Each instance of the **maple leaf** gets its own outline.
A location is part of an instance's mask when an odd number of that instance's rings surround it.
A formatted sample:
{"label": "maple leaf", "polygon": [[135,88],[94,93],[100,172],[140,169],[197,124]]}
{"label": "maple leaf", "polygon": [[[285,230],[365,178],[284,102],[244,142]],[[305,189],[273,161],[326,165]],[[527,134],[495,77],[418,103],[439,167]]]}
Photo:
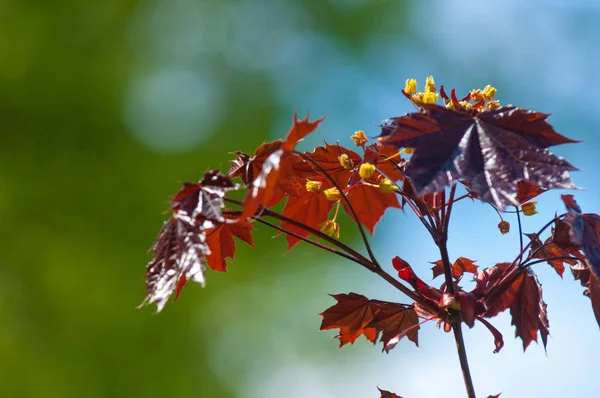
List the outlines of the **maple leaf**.
{"label": "maple leaf", "polygon": [[552,237],[548,238],[543,244],[536,233],[525,234],[531,241],[531,245],[530,256],[533,255],[533,258],[548,259],[547,263],[552,266],[558,275],[562,277],[565,269],[564,263],[572,265],[576,264],[577,260],[565,259],[557,259],[557,257],[565,257],[570,255],[570,252],[562,248],[554,242]]}
{"label": "maple leaf", "polygon": [[600,283],[597,278],[593,277],[589,266],[585,261],[581,261],[576,264],[571,266],[571,270],[575,280],[579,280],[582,286],[586,288],[583,294],[590,299],[595,317],[599,326],[600,326]]}
{"label": "maple leaf", "polygon": [[[361,156],[355,152],[339,145],[340,144],[331,145],[325,142],[325,146],[316,147],[313,152],[305,152],[305,154],[318,163],[320,167],[328,173],[336,182],[341,188],[345,188],[348,184],[349,179],[354,172],[354,168],[362,162]],[[316,169],[315,166],[308,162],[294,165],[294,171],[299,177],[308,178],[318,176],[322,177],[322,172]],[[347,156],[347,166],[342,165],[340,158],[343,154]]]}
{"label": "maple leaf", "polygon": [[[335,203],[328,200],[324,194],[305,191],[300,197],[293,197],[290,196],[282,212],[283,215],[313,228],[319,229],[323,222],[327,220],[328,215]],[[288,231],[293,232],[301,236],[306,237],[310,235],[309,232],[292,224],[282,221],[280,226]],[[286,239],[288,243],[288,250],[300,241],[300,239],[290,234],[286,234]]]}
{"label": "maple leaf", "polygon": [[[478,266],[474,265],[475,261],[464,257],[459,257],[452,266],[451,270],[453,278],[458,278],[462,276],[464,272],[467,272],[475,274],[477,273]],[[433,278],[444,274],[443,260],[439,260],[431,264],[436,264],[432,268],[433,274]]]}
{"label": "maple leaf", "polygon": [[393,181],[404,180],[404,174],[403,169],[407,159],[401,159],[399,150],[396,147],[387,145],[380,145],[372,144],[366,147],[365,146],[364,162],[371,163],[377,166],[377,169],[383,173],[388,178]]}
{"label": "maple leaf", "polygon": [[[568,230],[562,231],[562,235],[567,235],[567,239],[563,238],[557,241],[562,241],[567,240],[567,243],[576,246],[581,246],[592,270],[597,278],[600,278],[600,215],[589,213],[583,214],[580,208],[574,199],[573,195],[560,195],[568,210],[568,214],[562,222],[557,224],[557,228],[556,235],[559,235],[559,225]],[[557,242],[556,236],[554,241]]]}
{"label": "maple leaf", "polygon": [[271,152],[267,158],[262,162],[262,166],[259,173],[254,178],[250,185],[250,190],[244,201],[244,210],[239,219],[246,219],[254,215],[256,211],[262,206],[267,207],[272,207],[281,200],[285,191],[282,187],[283,183],[289,178],[296,178],[292,167],[300,160],[293,152],[296,143],[315,129],[324,118],[318,119],[312,122],[308,121],[308,116],[304,119],[298,121],[296,113],[294,115],[293,124],[285,140],[282,142],[281,147]]}
{"label": "maple leaf", "polygon": [[221,210],[223,206],[225,193],[239,188],[227,176],[223,176],[219,170],[211,170],[206,172],[202,180],[197,183],[184,183],[183,187],[174,197],[171,206],[171,210],[175,212],[179,218],[185,217],[189,218],[189,222],[194,222],[200,224],[204,223],[203,228],[210,228],[214,226],[214,221],[220,222],[224,221]]}
{"label": "maple leaf", "polygon": [[511,324],[515,326],[515,335],[523,340],[523,348],[526,349],[532,341],[537,341],[538,330],[545,349],[549,332],[549,324],[546,311],[547,305],[543,302],[541,285],[539,283],[536,276],[530,268],[525,269],[521,269],[518,275],[502,295],[492,302],[487,302],[487,308],[486,317],[492,317],[505,310],[510,309],[512,320]]}
{"label": "maple leaf", "polygon": [[382,389],[378,388],[381,394],[381,397],[379,398],[403,398],[398,395]]}
{"label": "maple leaf", "polygon": [[370,300],[362,295],[354,293],[331,295],[339,302],[320,314],[323,318],[320,330],[339,329],[339,334],[335,337],[340,340],[340,347],[348,343],[353,344],[362,334],[370,341],[375,344],[380,332],[382,332],[380,341],[384,343],[384,348],[386,352],[393,348],[402,337],[406,336],[417,345],[418,343],[418,331],[419,327],[417,315],[411,306],[374,300]]}
{"label": "maple leaf", "polygon": [[[364,225],[373,235],[375,227],[385,212],[387,208],[401,208],[395,193],[391,192],[385,193],[377,187],[358,183],[358,184],[348,189],[347,196],[348,199],[357,213],[358,219],[357,221]],[[342,201],[346,213],[353,217],[353,215],[345,201]]]}
{"label": "maple leaf", "polygon": [[177,296],[187,281],[192,280],[204,286],[205,280],[204,274],[205,268],[203,260],[209,251],[203,231],[197,226],[191,224],[174,215],[171,219],[164,224],[152,249],[154,253],[153,259],[147,264],[145,277],[147,293],[144,300],[140,306],[156,303],[158,313],[162,310],[169,298],[177,288]]}
{"label": "maple leaf", "polygon": [[[209,254],[206,255],[206,263],[213,270],[222,272],[226,272],[226,258],[234,259],[235,251],[235,243],[233,237],[237,237],[250,245],[250,246],[255,247],[252,239],[251,232],[254,229],[251,223],[245,220],[234,223],[222,223],[214,228],[206,230],[206,243],[210,250]],[[231,218],[229,215],[225,218]]]}
{"label": "maple leaf", "polygon": [[160,312],[174,291],[179,295],[182,289],[190,279],[204,285],[205,258],[210,254],[210,249],[206,239],[206,231],[226,221],[222,213],[225,193],[238,188],[228,177],[224,176],[217,170],[211,170],[206,173],[201,181],[195,184],[185,183],[183,187],[174,197],[170,208],[174,213],[169,221],[165,222],[152,248],[153,258],[147,265],[145,274],[147,294],[141,305],[156,303],[158,312]]}
{"label": "maple leaf", "polygon": [[411,113],[405,116],[393,118],[389,124],[383,125],[380,140],[385,144],[400,147],[415,147],[415,152],[406,167],[405,173],[412,181],[418,194],[438,192],[462,179],[467,180],[471,189],[477,192],[482,200],[495,204],[498,208],[503,209],[508,205],[518,205],[518,182],[523,181],[543,189],[558,188],[575,188],[569,176],[569,171],[577,170],[563,159],[552,154],[546,148],[553,145],[576,142],[556,133],[546,119],[549,115],[513,107],[503,107],[481,112],[460,112],[432,104],[422,104],[423,112]]}

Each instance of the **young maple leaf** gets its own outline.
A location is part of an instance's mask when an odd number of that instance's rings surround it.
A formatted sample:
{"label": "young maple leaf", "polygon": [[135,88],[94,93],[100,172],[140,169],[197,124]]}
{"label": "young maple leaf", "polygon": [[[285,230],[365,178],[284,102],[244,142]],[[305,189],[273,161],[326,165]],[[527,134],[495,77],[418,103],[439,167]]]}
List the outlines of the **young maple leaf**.
{"label": "young maple leaf", "polygon": [[379,398],[403,398],[398,395],[382,389],[378,388],[381,394],[381,397]]}
{"label": "young maple leaf", "polygon": [[[359,183],[348,189],[347,194],[348,199],[357,213],[358,221],[365,226],[373,235],[375,227],[385,212],[389,208],[402,208],[395,193],[391,192],[383,192],[380,188]],[[346,213],[353,217],[353,215],[345,201],[342,201]]]}
{"label": "young maple leaf", "polygon": [[[463,257],[459,257],[454,263],[451,270],[453,278],[458,278],[462,276],[466,272],[476,274],[479,267],[475,265],[476,260],[471,260],[467,258]],[[442,260],[437,260],[439,261],[434,262],[434,267],[432,267],[433,274],[433,278],[444,274],[444,269]]]}
{"label": "young maple leaf", "polygon": [[[313,152],[305,152],[305,154],[318,163],[320,167],[328,173],[336,182],[340,187],[345,188],[348,184],[350,178],[354,172],[354,168],[362,162],[361,155],[338,144],[332,145],[325,143],[325,146],[316,147]],[[306,161],[302,163],[294,165],[294,170],[297,175],[302,178],[323,177],[321,172],[312,164]],[[340,158],[345,155],[345,163]]]}
{"label": "young maple leaf", "polygon": [[269,208],[278,202],[282,197],[282,184],[289,178],[294,178],[293,165],[299,161],[298,157],[293,152],[296,143],[308,134],[316,129],[319,124],[325,119],[323,117],[312,122],[308,121],[308,116],[304,119],[298,120],[297,115],[294,114],[293,124],[286,138],[282,143],[279,149],[273,151],[262,163],[262,167],[259,173],[255,175],[253,181],[249,181],[250,187],[249,192],[244,201],[244,211],[239,219],[246,219],[254,215],[261,206]]}
{"label": "young maple leaf", "polygon": [[164,224],[152,249],[154,253],[153,259],[147,264],[145,277],[147,294],[144,300],[140,306],[156,303],[158,313],[162,310],[169,298],[176,289],[178,294],[189,279],[204,285],[205,281],[204,273],[205,267],[203,260],[209,251],[208,246],[206,245],[204,232],[197,226],[193,225],[174,215]]}
{"label": "young maple leaf", "polygon": [[206,230],[213,228],[226,221],[222,214],[223,200],[225,193],[238,188],[228,177],[224,176],[217,169],[207,172],[198,184],[185,183],[183,188],[174,196],[171,207],[174,214],[163,226],[155,243],[152,248],[153,258],[147,265],[145,274],[147,293],[142,305],[156,303],[159,313],[175,290],[178,296],[181,290],[190,279],[204,285],[205,257],[210,254],[210,249],[206,239]]}
{"label": "young maple leaf", "polygon": [[339,329],[339,334],[335,337],[340,340],[340,347],[348,343],[353,344],[362,334],[370,341],[375,344],[380,332],[382,332],[380,341],[384,343],[384,351],[389,352],[404,335],[418,345],[418,333],[419,325],[417,316],[413,308],[402,304],[392,303],[375,300],[370,300],[364,296],[354,293],[344,294],[331,295],[339,302],[320,314],[323,318],[320,330]]}
{"label": "young maple leaf", "polygon": [[598,324],[600,327],[600,282],[592,274],[589,267],[585,262],[579,262],[571,266],[571,270],[575,280],[579,280],[582,286],[586,288],[584,295],[588,297],[591,301],[594,314]]}
{"label": "young maple leaf", "polygon": [[589,213],[583,214],[580,208],[574,199],[573,195],[561,195],[562,198],[568,210],[568,214],[564,219],[557,223],[557,228],[555,232],[554,242],[564,247],[573,246],[581,246],[591,269],[595,273],[596,278],[600,278],[600,215]]}
{"label": "young maple leaf", "polygon": [[530,255],[533,254],[533,258],[548,259],[548,264],[552,266],[558,275],[562,277],[565,269],[564,263],[571,265],[575,265],[578,261],[569,259],[557,259],[557,257],[565,257],[570,255],[570,252],[560,247],[558,244],[554,243],[552,237],[548,238],[543,244],[536,233],[525,234],[531,241]]}
{"label": "young maple leaf", "polygon": [[[317,193],[305,190],[300,196],[294,197],[290,196],[282,212],[283,215],[318,230],[323,223],[328,219],[328,215],[335,203],[328,200],[323,193]],[[304,237],[310,236],[310,232],[282,220],[280,227]],[[288,243],[288,251],[301,240],[290,234],[286,234],[286,239]]]}
{"label": "young maple leaf", "polygon": [[532,270],[528,268],[519,270],[519,274],[502,294],[495,300],[486,302],[487,310],[484,316],[488,318],[494,316],[507,309],[511,309],[512,323],[516,328],[515,333],[516,337],[520,337],[523,342],[523,348],[526,349],[532,341],[537,341],[538,330],[545,349],[549,332],[549,324],[546,311],[547,305],[543,302],[541,286]]}
{"label": "young maple leaf", "polygon": [[[246,220],[242,220],[235,223],[222,223],[215,227],[205,231],[206,237],[206,243],[210,251],[206,256],[206,264],[213,270],[222,272],[226,272],[226,258],[234,259],[235,253],[235,243],[233,237],[237,237],[250,245],[250,246],[255,247],[252,239],[251,232],[254,228],[250,222]],[[226,218],[230,218],[228,215]]]}
{"label": "young maple leaf", "polygon": [[471,189],[479,194],[482,200],[495,204],[498,208],[503,209],[508,205],[519,205],[517,183],[523,181],[543,189],[558,188],[575,188],[569,176],[569,171],[577,170],[565,160],[550,153],[546,148],[553,145],[576,142],[557,133],[546,120],[549,115],[513,107],[504,107],[478,112],[460,112],[432,104],[421,104],[423,111],[391,119],[390,123],[382,126],[380,140],[385,144],[400,147],[415,147],[415,152],[406,167],[405,173],[412,181],[419,195],[439,191],[459,180],[467,180]]}

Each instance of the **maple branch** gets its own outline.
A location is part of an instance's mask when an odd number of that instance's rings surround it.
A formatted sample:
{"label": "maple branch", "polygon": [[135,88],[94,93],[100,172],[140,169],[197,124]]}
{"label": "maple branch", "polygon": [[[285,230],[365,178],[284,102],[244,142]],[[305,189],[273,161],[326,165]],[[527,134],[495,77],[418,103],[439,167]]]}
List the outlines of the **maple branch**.
{"label": "maple branch", "polygon": [[475,392],[472,379],[470,372],[468,360],[462,332],[460,318],[456,325],[453,324],[453,330],[454,334],[462,372],[467,392],[467,396],[470,398],[476,398]]}
{"label": "maple branch", "polygon": [[[498,281],[489,291],[484,294],[484,299],[487,301],[493,301],[499,293],[497,292],[503,292],[516,278],[521,273],[519,271],[524,269],[522,264],[515,270],[514,266],[522,257],[525,251],[529,249],[533,241],[529,241],[523,248],[511,264],[507,267],[502,276]],[[566,216],[567,212],[557,216],[542,227],[537,233],[538,236],[554,223]],[[529,255],[525,262],[532,258],[533,254],[537,252],[538,249]]]}
{"label": "maple branch", "polygon": [[545,259],[540,259],[528,262],[526,259],[526,262],[522,264],[522,267],[530,267],[533,265],[540,263],[547,262],[555,260],[573,260],[577,261],[580,260],[576,257],[570,256],[556,256],[558,257],[553,257]]}
{"label": "maple branch", "polygon": [[515,207],[517,215],[518,227],[519,231],[520,247],[519,263],[523,262],[522,261],[522,257],[524,253],[523,248],[523,235],[521,221],[520,213],[519,209],[516,205]]}
{"label": "maple branch", "polygon": [[381,268],[371,270],[374,272],[393,286],[410,298],[424,307],[431,312],[435,314],[435,310],[421,297],[405,286],[403,284]]}
{"label": "maple branch", "polygon": [[276,225],[259,217],[253,219],[261,223],[284,233],[295,237],[305,242],[315,246],[319,248],[340,256],[357,263],[371,270],[373,269],[369,267],[364,263],[358,259],[346,253],[331,247],[325,245],[298,234]]}
{"label": "maple branch", "polygon": [[[462,321],[459,309],[454,309],[448,308],[450,321],[453,330],[462,373],[468,398],[475,398],[476,396],[470,371],[464,338],[462,332]],[[437,239],[435,241],[441,254],[447,291],[450,295],[454,295],[455,291],[454,286],[451,269],[451,265],[447,247],[448,233],[447,235],[452,206],[456,189],[456,184],[454,184],[451,189],[448,202],[449,203],[447,211],[442,212],[442,220],[438,230],[439,231]],[[445,203],[445,194],[442,198]]]}
{"label": "maple branch", "polygon": [[[372,262],[361,254],[340,241],[320,231],[300,222],[276,212],[262,207],[252,219],[259,220],[260,214],[278,219],[278,220],[286,222],[304,230],[330,243],[354,257],[362,265],[371,270],[375,268]],[[225,197],[223,201],[243,206],[243,202],[233,199]]]}
{"label": "maple branch", "polygon": [[356,211],[350,202],[343,190],[331,175],[319,164],[309,156],[303,153],[297,151],[293,151],[293,152],[309,162],[314,166],[337,188],[340,193],[342,198],[347,205],[352,215],[359,230],[360,234],[370,258],[372,263],[376,268],[381,269],[381,267],[376,258],[369,243],[368,239],[363,227],[360,222]]}

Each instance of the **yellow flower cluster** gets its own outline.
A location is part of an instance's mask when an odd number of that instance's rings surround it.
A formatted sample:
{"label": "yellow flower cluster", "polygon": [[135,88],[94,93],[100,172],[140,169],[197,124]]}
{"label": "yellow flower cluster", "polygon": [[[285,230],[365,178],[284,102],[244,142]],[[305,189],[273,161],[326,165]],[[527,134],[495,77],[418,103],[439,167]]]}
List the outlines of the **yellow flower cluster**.
{"label": "yellow flower cluster", "polygon": [[410,97],[413,102],[418,105],[423,104],[433,104],[437,102],[438,96],[437,90],[435,86],[434,78],[430,76],[426,78],[424,92],[417,92],[417,83],[415,79],[407,79],[405,85],[404,94]]}

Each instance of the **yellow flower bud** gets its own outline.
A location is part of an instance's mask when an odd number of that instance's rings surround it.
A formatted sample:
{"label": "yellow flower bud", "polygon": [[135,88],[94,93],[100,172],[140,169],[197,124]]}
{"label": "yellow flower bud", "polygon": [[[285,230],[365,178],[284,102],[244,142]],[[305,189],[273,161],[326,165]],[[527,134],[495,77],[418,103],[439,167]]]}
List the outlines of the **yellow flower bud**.
{"label": "yellow flower bud", "polygon": [[341,194],[339,190],[337,188],[333,187],[325,190],[322,192],[324,193],[327,200],[332,201],[336,201],[340,199],[341,198]]}
{"label": "yellow flower bud", "polygon": [[423,95],[423,96],[421,101],[425,104],[435,104],[438,98],[438,94],[433,92],[425,92]]}
{"label": "yellow flower bud", "polygon": [[352,161],[347,154],[341,154],[338,158],[340,164],[344,169],[348,170],[352,170],[354,166],[352,162]]}
{"label": "yellow flower bud", "polygon": [[486,105],[486,109],[492,109],[499,108],[500,106],[499,101],[488,101]]}
{"label": "yellow flower bud", "polygon": [[306,190],[310,192],[317,193],[317,194],[321,192],[322,190],[322,182],[320,181],[315,181],[307,180],[306,183]]}
{"label": "yellow flower bud", "polygon": [[415,79],[407,79],[405,85],[404,93],[411,95],[416,93],[417,91],[417,83]]}
{"label": "yellow flower bud", "polygon": [[357,147],[359,146],[363,146],[368,142],[368,138],[366,136],[364,131],[362,130],[358,130],[350,137],[354,142]]}
{"label": "yellow flower bud", "polygon": [[510,224],[506,221],[502,220],[498,225],[498,228],[499,230],[503,235],[508,233],[510,230]]}
{"label": "yellow flower bud", "polygon": [[360,165],[359,174],[362,179],[368,179],[372,177],[376,169],[375,165],[368,163],[364,163]]}
{"label": "yellow flower bud", "polygon": [[384,178],[380,183],[380,188],[383,193],[390,193],[398,190],[399,189],[397,185],[396,185],[390,180],[386,178]]}
{"label": "yellow flower bud", "polygon": [[521,208],[522,208],[523,215],[528,216],[532,216],[538,213],[536,209],[536,206],[537,202],[529,202],[524,204],[523,204]]}
{"label": "yellow flower bud", "polygon": [[425,93],[435,93],[436,91],[435,83],[434,80],[433,76],[428,76],[425,83]]}
{"label": "yellow flower bud", "polygon": [[414,153],[414,148],[410,147],[405,147],[403,148],[402,148],[401,152],[406,153],[404,154],[410,155]]}
{"label": "yellow flower bud", "polygon": [[323,223],[323,224],[320,229],[320,231],[330,236],[332,236],[336,238],[339,238],[340,232],[340,228],[339,224],[332,220],[328,220]]}
{"label": "yellow flower bud", "polygon": [[471,90],[469,93],[470,100],[476,103],[484,99],[484,95],[482,90],[478,89],[474,90]]}
{"label": "yellow flower bud", "polygon": [[486,85],[484,88],[482,93],[485,99],[488,100],[492,100],[494,97],[497,91],[496,88],[493,87],[489,85]]}

